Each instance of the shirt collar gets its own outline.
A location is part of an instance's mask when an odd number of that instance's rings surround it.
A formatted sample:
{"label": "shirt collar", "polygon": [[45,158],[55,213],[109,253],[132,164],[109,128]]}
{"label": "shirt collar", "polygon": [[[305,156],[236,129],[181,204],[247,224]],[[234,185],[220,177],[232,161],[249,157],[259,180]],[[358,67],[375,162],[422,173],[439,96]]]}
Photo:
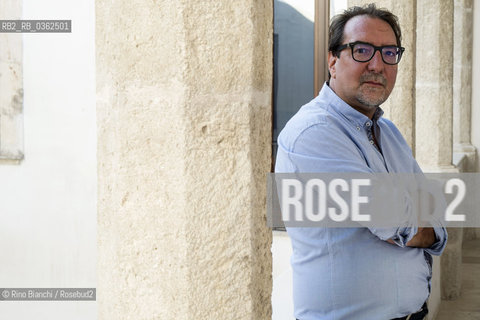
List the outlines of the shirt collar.
{"label": "shirt collar", "polygon": [[323,100],[325,100],[328,104],[330,106],[346,118],[356,126],[366,126],[364,125],[370,126],[372,125],[372,121],[376,121],[380,119],[385,112],[378,106],[372,118],[372,120],[365,115],[361,113],[342,100],[341,98],[337,96],[335,92],[329,87],[327,83],[324,83],[318,97]]}

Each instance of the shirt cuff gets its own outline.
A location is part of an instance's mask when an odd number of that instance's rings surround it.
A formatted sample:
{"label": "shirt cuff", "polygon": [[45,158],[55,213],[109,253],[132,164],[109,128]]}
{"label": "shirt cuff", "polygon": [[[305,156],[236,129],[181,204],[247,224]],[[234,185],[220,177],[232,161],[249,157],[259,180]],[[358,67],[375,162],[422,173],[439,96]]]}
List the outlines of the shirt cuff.
{"label": "shirt cuff", "polygon": [[417,226],[413,226],[409,227],[387,228],[369,228],[371,232],[379,238],[384,241],[391,239],[395,242],[395,244],[401,247],[405,247],[407,242],[411,240],[414,237],[418,230]]}
{"label": "shirt cuff", "polygon": [[397,245],[401,247],[405,247],[408,242],[415,236],[418,230],[418,227],[401,227],[403,228],[398,228],[395,234],[392,238],[392,239]]}
{"label": "shirt cuff", "polygon": [[440,256],[446,246],[448,238],[448,234],[446,228],[444,227],[434,227],[434,229],[436,237],[436,241],[431,247],[423,249],[432,255]]}

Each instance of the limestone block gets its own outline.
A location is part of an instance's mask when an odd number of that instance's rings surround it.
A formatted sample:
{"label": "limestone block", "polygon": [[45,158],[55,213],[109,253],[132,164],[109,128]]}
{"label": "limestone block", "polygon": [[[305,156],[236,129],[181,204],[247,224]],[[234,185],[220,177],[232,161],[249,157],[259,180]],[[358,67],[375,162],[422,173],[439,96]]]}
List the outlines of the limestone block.
{"label": "limestone block", "polygon": [[476,119],[480,119],[480,90],[476,89],[480,87],[480,32],[477,31],[480,30],[480,6],[478,1],[474,1],[473,14],[473,39],[472,62],[472,88],[476,88],[472,92],[472,102],[471,117],[472,121],[470,123],[471,141],[472,145],[477,149],[476,154],[477,157],[471,166],[474,172],[480,172],[480,161],[478,151],[480,147],[480,127]]}
{"label": "limestone block", "polygon": [[462,254],[463,232],[463,228],[448,228],[449,239],[446,247],[441,257],[441,267],[442,271],[441,275],[442,287],[442,299],[453,300],[459,297],[461,290],[462,268]]}
{"label": "limestone block", "polygon": [[440,308],[441,300],[441,277],[442,271],[441,258],[437,256],[433,256],[433,266],[431,284],[431,292],[429,297],[428,302],[429,313],[426,320],[432,320],[436,319],[436,316]]}
{"label": "limestone block", "polygon": [[464,234],[463,241],[473,240],[479,238],[480,238],[480,228],[465,228],[464,231],[463,236]]}
{"label": "limestone block", "polygon": [[431,0],[417,1],[417,37],[416,42],[417,46],[416,63],[416,157],[422,168],[447,168],[452,167],[452,138],[453,68],[453,0],[447,0],[439,2]]}
{"label": "limestone block", "polygon": [[475,170],[476,154],[476,148],[471,143],[471,126],[467,124],[471,123],[472,97],[472,62],[473,40],[473,0],[456,0],[454,3],[454,52],[455,56],[454,63],[453,90],[453,130],[454,152],[466,154],[466,170],[471,171]]}
{"label": "limestone block", "polygon": [[472,81],[472,57],[473,35],[473,0],[454,0],[454,53],[455,57],[454,61],[453,88],[453,141],[458,144],[469,144],[471,140],[470,137],[470,127],[469,125],[471,117]]}
{"label": "limestone block", "polygon": [[[458,143],[454,143],[454,149],[453,164],[458,167],[461,172],[475,172],[475,164],[477,157],[477,151],[475,147],[470,143],[464,143],[460,144]],[[461,162],[459,167],[455,162],[456,157],[460,159],[465,158]]]}
{"label": "limestone block", "polygon": [[101,0],[96,2],[97,121],[98,125],[98,246],[98,291],[99,319],[271,319],[271,231],[266,227],[265,210],[265,177],[270,168],[271,156],[271,108],[273,9],[271,1],[134,1]]}

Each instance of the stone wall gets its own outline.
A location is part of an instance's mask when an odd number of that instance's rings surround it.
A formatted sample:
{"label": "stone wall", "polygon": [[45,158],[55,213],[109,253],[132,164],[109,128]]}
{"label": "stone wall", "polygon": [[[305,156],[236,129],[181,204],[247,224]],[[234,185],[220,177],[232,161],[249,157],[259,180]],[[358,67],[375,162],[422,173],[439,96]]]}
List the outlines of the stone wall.
{"label": "stone wall", "polygon": [[[472,88],[480,88],[480,5],[476,0],[473,7],[473,34],[472,73]],[[475,172],[480,172],[480,158],[478,152],[480,149],[480,127],[476,121],[472,121],[470,126],[472,143],[476,148],[476,158],[473,167]],[[472,106],[471,115],[472,119],[480,119],[480,90],[472,90]],[[480,237],[480,232],[476,234]]]}
{"label": "stone wall", "polygon": [[96,1],[96,37],[99,194],[98,213],[98,291],[99,319],[271,319],[271,232],[265,223],[265,177],[270,168],[273,7],[271,1],[135,1]]}

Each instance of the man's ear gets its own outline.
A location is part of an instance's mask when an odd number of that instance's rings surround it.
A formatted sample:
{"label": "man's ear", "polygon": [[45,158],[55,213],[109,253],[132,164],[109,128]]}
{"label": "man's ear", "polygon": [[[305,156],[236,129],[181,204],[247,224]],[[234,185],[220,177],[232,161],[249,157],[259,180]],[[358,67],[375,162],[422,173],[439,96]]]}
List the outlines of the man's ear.
{"label": "man's ear", "polygon": [[336,77],[336,62],[338,58],[335,54],[332,53],[332,51],[329,51],[328,54],[328,66],[331,77],[335,79]]}

